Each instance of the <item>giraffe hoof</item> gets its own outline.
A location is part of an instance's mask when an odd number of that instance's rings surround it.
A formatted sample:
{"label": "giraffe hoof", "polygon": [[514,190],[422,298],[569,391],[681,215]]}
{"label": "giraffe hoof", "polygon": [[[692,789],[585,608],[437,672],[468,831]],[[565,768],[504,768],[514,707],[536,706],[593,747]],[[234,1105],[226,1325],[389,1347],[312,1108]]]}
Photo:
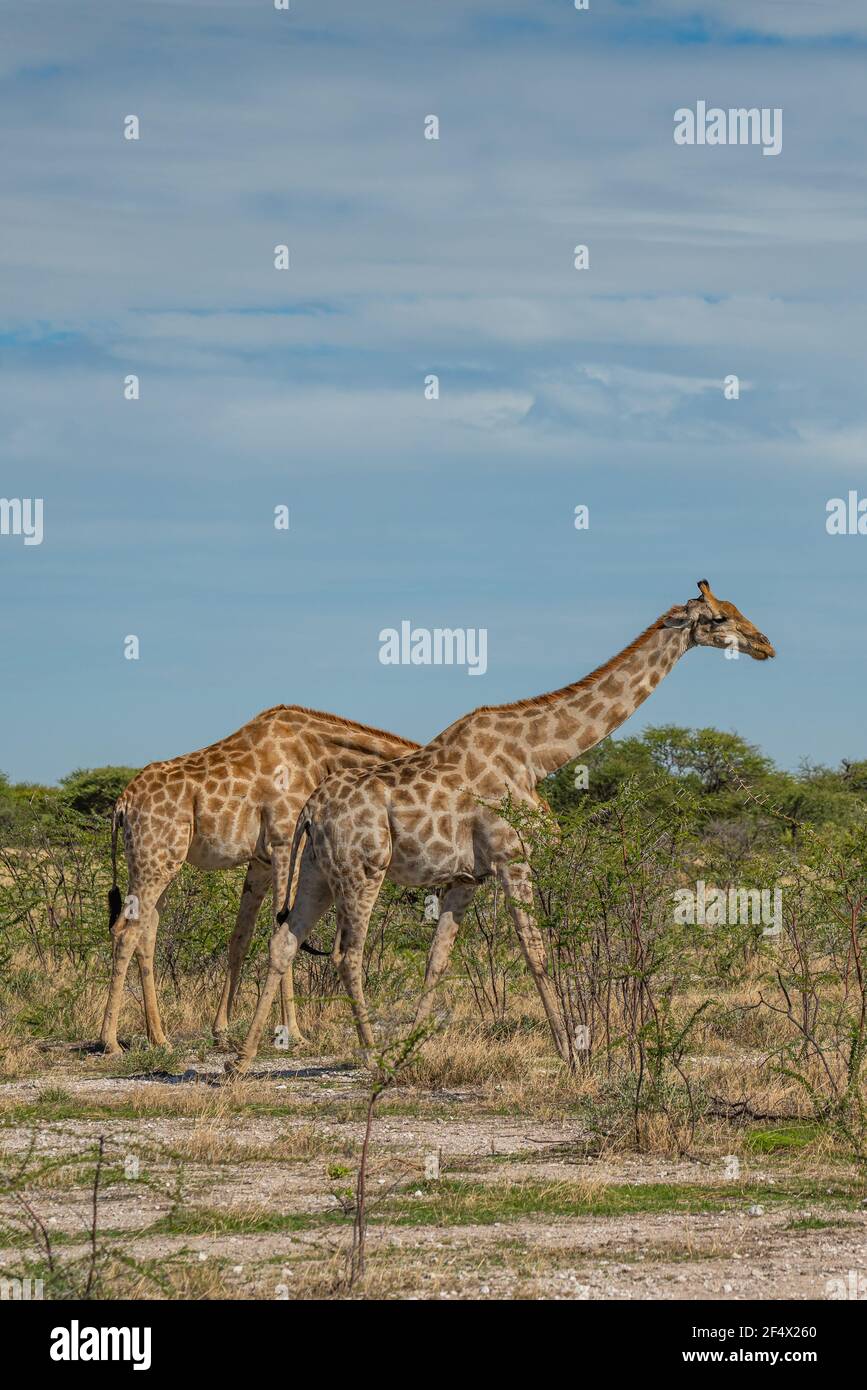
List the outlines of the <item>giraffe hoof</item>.
{"label": "giraffe hoof", "polygon": [[242,1076],[248,1071],[251,1064],[250,1060],[235,1056],[227,1060],[224,1065],[224,1074],[229,1080]]}
{"label": "giraffe hoof", "polygon": [[103,1041],[101,1044],[103,1055],[111,1057],[123,1055],[124,1050],[117,1042],[111,1043]]}

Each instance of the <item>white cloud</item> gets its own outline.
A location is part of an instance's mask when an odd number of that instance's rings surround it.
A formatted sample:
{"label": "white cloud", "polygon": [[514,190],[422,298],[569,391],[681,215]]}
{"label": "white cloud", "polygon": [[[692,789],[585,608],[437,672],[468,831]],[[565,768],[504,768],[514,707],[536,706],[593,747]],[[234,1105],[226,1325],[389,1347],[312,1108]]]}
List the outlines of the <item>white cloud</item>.
{"label": "white cloud", "polygon": [[698,18],[708,23],[711,30],[719,33],[748,32],[794,39],[814,39],[832,36],[867,37],[867,15],[860,0],[832,0],[831,4],[818,0],[729,0],[710,11],[695,0],[650,0],[641,10],[644,17],[686,21]]}

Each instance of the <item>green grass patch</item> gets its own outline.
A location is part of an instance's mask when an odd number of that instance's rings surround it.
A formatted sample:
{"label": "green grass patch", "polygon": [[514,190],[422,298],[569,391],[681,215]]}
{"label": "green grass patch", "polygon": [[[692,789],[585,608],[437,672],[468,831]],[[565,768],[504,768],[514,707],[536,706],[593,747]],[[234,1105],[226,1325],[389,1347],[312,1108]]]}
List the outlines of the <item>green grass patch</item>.
{"label": "green grass patch", "polygon": [[[34,1190],[46,1193],[61,1193],[66,1190],[80,1188],[91,1188],[94,1182],[95,1167],[92,1155],[70,1155],[67,1162],[61,1166],[56,1163],[42,1170],[36,1170],[28,1180],[28,1186]],[[100,1184],[103,1189],[126,1181],[123,1164],[105,1161],[101,1169]]]}
{"label": "green grass patch", "polygon": [[59,1106],[68,1106],[74,1102],[74,1098],[70,1092],[61,1086],[47,1086],[39,1090],[36,1097],[36,1107],[41,1113],[46,1107],[50,1109]]}
{"label": "green grass patch", "polygon": [[824,1204],[854,1202],[860,1194],[852,1186],[815,1183],[763,1185],[644,1184],[638,1185],[613,1184],[590,1188],[568,1183],[479,1183],[443,1180],[414,1188],[423,1195],[416,1197],[408,1190],[371,1209],[372,1220],[403,1225],[455,1225],[504,1223],[530,1216],[568,1217],[674,1213],[692,1214],[713,1213],[754,1204],[770,1206],[809,1201]]}
{"label": "green grass patch", "polygon": [[[33,1232],[26,1228],[0,1224],[0,1247],[11,1249],[32,1249],[36,1242]],[[51,1243],[54,1250],[65,1247],[88,1244],[90,1238],[88,1231],[84,1228],[76,1232],[57,1231],[51,1228]],[[127,1228],[107,1227],[99,1230],[99,1238],[101,1242],[125,1240],[139,1232],[132,1232]],[[22,1277],[9,1275],[3,1268],[2,1277]]]}
{"label": "green grass patch", "polygon": [[861,1223],[844,1219],[831,1219],[812,1215],[795,1219],[788,1223],[785,1229],[791,1231],[804,1231],[846,1227],[851,1228],[858,1228]]}
{"label": "green grass patch", "polygon": [[[140,1102],[128,1098],[118,1102],[100,1102],[82,1098],[54,1099],[41,1104],[21,1103],[0,1109],[0,1128],[12,1128],[37,1122],[91,1121],[114,1120],[139,1121],[153,1119],[206,1119],[201,1103],[202,1090],[194,1090],[186,1106],[177,1090],[173,1090],[170,1102],[162,1107],[145,1091]],[[322,1115],[333,1118],[326,1109],[305,1104],[295,1105],[288,1103],[272,1105],[255,1102],[238,1102],[224,1099],[221,1092],[209,1091],[220,1103],[219,1110],[222,1115],[285,1118],[298,1118]],[[359,1108],[356,1120],[364,1112]]]}
{"label": "green grass patch", "polygon": [[802,1123],[775,1128],[757,1129],[749,1131],[746,1136],[746,1148],[753,1153],[771,1155],[776,1153],[797,1151],[807,1148],[819,1138],[822,1132],[818,1125],[811,1123]]}
{"label": "green grass patch", "polygon": [[122,1079],[142,1074],[156,1073],[180,1074],[183,1070],[182,1062],[185,1054],[180,1048],[167,1045],[161,1047],[147,1045],[139,1047],[134,1046],[117,1057],[112,1059],[106,1074],[110,1077]]}
{"label": "green grass patch", "polygon": [[196,1208],[185,1208],[169,1213],[147,1228],[143,1235],[207,1236],[276,1234],[310,1229],[324,1223],[344,1223],[349,1219],[338,1210],[321,1213],[280,1213],[268,1211],[238,1212]]}

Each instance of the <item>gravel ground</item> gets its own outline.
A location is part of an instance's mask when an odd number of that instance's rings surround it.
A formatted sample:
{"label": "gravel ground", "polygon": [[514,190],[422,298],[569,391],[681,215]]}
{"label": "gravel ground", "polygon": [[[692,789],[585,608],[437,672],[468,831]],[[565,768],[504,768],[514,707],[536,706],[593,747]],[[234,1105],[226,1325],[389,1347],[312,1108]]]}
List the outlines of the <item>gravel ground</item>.
{"label": "gravel ground", "polygon": [[[372,1296],[403,1298],[685,1299],[826,1299],[841,1280],[867,1293],[867,1212],[856,1197],[840,1205],[831,1188],[852,1175],[834,1166],[760,1158],[744,1176],[792,1195],[767,1205],[737,1199],[727,1211],[694,1213],[660,1210],[628,1215],[525,1215],[504,1209],[503,1219],[469,1224],[413,1223],[412,1210],[436,1184],[422,1186],[426,1155],[440,1154],[442,1179],[497,1186],[578,1184],[595,1193],[616,1185],[723,1186],[723,1163],[718,1157],[697,1161],[653,1155],[608,1154],[589,1160],[577,1144],[581,1134],[574,1123],[492,1113],[491,1097],[469,1088],[432,1094],[394,1090],[388,1099],[411,1113],[386,1113],[376,1120],[370,1180],[373,1195],[401,1188],[400,1218],[375,1216],[368,1235]],[[339,1206],[334,1193],[350,1187],[363,1126],[358,1103],[365,1095],[366,1075],[320,1058],[293,1065],[264,1061],[244,1084],[244,1113],[227,1112],[222,1062],[215,1054],[174,1078],[89,1075],[93,1060],[63,1061],[44,1074],[0,1086],[0,1105],[46,1105],[46,1116],[14,1124],[6,1113],[0,1135],[6,1168],[33,1144],[35,1157],[60,1159],[50,1181],[33,1188],[30,1196],[51,1235],[64,1236],[63,1259],[84,1253],[92,1195],[71,1161],[105,1136],[107,1173],[100,1201],[100,1228],[136,1260],[174,1261],[219,1271],[219,1287],[230,1296],[264,1298],[322,1295],[316,1270],[341,1264],[350,1230],[332,1219]],[[177,1173],[182,1161],[185,1208],[236,1218],[277,1215],[300,1229],[163,1233],[150,1229],[177,1207]],[[75,1116],[80,1108],[117,1104],[146,1108],[142,1115]],[[146,1182],[125,1181],[117,1169],[129,1154],[138,1157]],[[13,1271],[22,1253],[0,1241],[0,1274]],[[792,1186],[793,1176],[810,1184],[810,1197],[802,1201]],[[205,1114],[174,1114],[188,1096]],[[51,1104],[69,1113],[52,1119]]]}

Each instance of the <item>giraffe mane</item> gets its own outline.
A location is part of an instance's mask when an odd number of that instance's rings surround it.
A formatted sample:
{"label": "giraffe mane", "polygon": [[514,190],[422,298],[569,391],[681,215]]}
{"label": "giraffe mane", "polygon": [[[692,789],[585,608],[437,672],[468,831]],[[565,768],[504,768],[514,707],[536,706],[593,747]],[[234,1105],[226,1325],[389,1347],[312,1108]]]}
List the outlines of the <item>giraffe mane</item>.
{"label": "giraffe mane", "polygon": [[578,681],[549,692],[496,706],[481,706],[473,713],[509,710],[523,710],[552,703],[569,694],[588,687],[602,677],[615,669],[650,640],[654,633],[664,626],[665,620],[678,606],[674,605],[617,654]]}
{"label": "giraffe mane", "polygon": [[413,750],[419,749],[420,745],[401,736],[384,729],[368,725],[326,712],[308,707],[292,704],[294,705],[278,705],[261,711],[248,722],[253,723],[280,713],[301,713],[311,715],[329,724],[378,737],[386,737]]}

